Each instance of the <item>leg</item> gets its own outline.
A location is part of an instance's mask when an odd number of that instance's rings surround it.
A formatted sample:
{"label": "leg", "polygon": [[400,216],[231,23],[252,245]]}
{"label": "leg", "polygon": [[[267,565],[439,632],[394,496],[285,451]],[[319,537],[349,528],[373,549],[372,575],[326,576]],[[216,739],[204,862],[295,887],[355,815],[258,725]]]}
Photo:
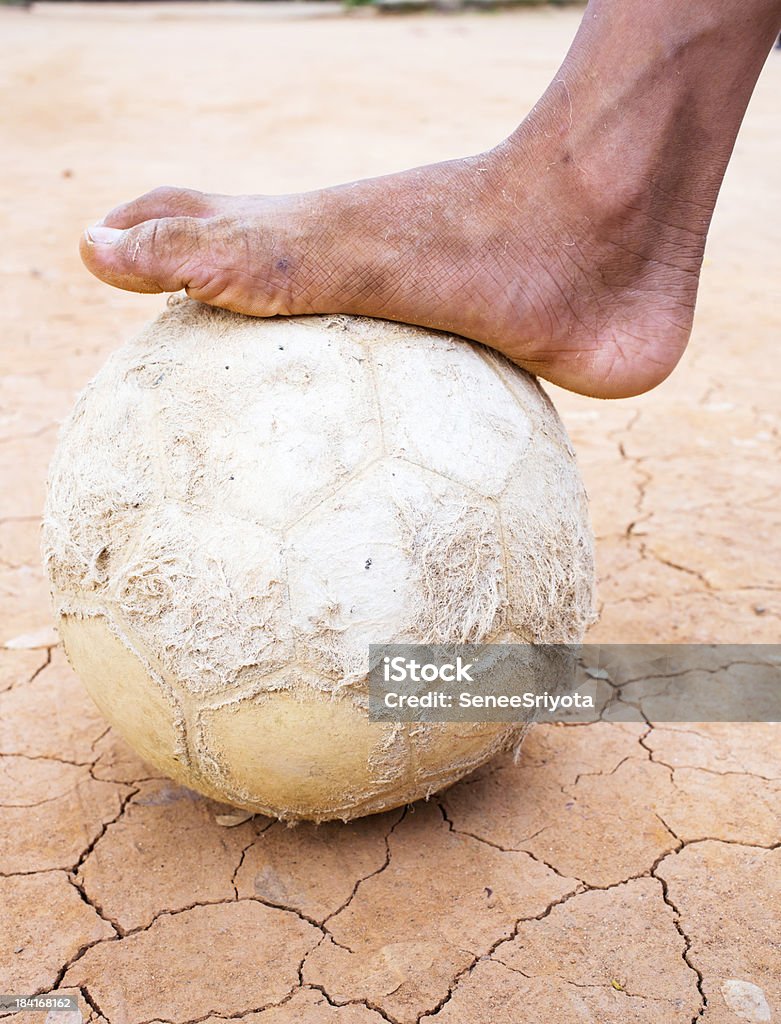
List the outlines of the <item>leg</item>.
{"label": "leg", "polygon": [[486,154],[300,195],[227,197],[164,187],[117,208],[83,236],[81,254],[89,270],[108,283],[138,292],[186,290],[201,301],[255,315],[343,312],[400,320],[454,332],[495,347],[526,368],[566,388],[600,397],[625,397],[650,389],[672,372],[688,341],[706,235],[720,185],[753,87],[781,24],[781,0],[591,0],[567,58],[546,93],[511,137]]}

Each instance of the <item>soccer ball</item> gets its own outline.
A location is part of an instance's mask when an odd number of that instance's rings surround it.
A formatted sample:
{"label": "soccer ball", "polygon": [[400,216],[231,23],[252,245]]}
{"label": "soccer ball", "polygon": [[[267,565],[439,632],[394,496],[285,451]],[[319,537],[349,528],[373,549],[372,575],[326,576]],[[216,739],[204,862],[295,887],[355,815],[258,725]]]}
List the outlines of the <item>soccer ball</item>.
{"label": "soccer ball", "polygon": [[64,426],[50,471],[42,543],[59,629],[71,662],[104,715],[144,759],[173,778],[218,800],[285,819],[346,819],[407,803],[451,783],[523,736],[523,723],[387,723],[368,720],[367,678],[369,643],[576,642],[592,616],[593,554],[584,492],[565,430],[537,380],[487,349],[452,336],[386,321],[338,316],[254,319],[179,299],[133,341],[115,352],[82,394]]}

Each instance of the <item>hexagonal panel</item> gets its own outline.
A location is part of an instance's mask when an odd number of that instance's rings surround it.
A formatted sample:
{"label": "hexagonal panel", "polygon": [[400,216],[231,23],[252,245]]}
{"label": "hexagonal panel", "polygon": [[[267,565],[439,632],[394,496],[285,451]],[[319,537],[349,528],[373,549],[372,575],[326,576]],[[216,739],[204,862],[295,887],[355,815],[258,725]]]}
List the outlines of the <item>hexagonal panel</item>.
{"label": "hexagonal panel", "polygon": [[184,782],[188,780],[181,709],[173,693],[133,649],[132,637],[124,636],[121,628],[106,615],[64,615],[59,618],[58,627],[70,661],[95,703],[111,725],[125,738],[142,758],[174,779]]}
{"label": "hexagonal panel", "polygon": [[469,342],[411,328],[389,338],[379,331],[369,347],[376,369],[385,443],[389,454],[406,457],[488,496],[496,495],[506,485],[529,442],[532,430],[531,422],[507,387]]}
{"label": "hexagonal panel", "polygon": [[361,677],[368,668],[368,644],[395,642],[456,642],[483,639],[494,631],[504,604],[505,586],[499,521],[490,502],[453,482],[400,459],[386,458],[372,465],[289,531],[286,549],[293,626],[299,658],[323,673],[333,673],[347,680]]}
{"label": "hexagonal panel", "polygon": [[288,671],[289,688],[201,708],[198,712],[194,747],[198,750],[199,772],[211,790],[223,793],[223,798],[258,811],[287,818],[348,818],[383,807],[385,798],[394,806],[393,794],[398,792],[403,803],[408,766],[406,738],[391,724],[370,722],[365,708],[345,694],[341,699],[318,691],[318,685],[307,670],[294,666]]}
{"label": "hexagonal panel", "polygon": [[480,356],[496,373],[515,397],[524,412],[532,422],[533,433],[541,432],[558,446],[565,453],[574,456],[574,451],[564,426],[552,401],[539,380],[529,373],[512,363],[497,351],[485,348],[476,349]]}
{"label": "hexagonal panel", "polygon": [[581,641],[586,625],[592,620],[592,594],[594,582],[593,543],[585,491],[573,456],[565,451],[555,429],[546,432],[536,431],[526,458],[498,501],[506,550],[509,601],[506,626],[517,634],[520,642],[549,643],[568,643]]}

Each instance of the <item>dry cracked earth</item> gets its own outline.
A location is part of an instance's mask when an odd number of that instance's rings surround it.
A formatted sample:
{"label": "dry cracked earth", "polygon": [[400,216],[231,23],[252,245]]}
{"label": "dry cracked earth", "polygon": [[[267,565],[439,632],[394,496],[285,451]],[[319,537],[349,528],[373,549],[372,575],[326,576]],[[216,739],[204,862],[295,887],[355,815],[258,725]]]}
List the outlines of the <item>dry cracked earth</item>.
{"label": "dry cracked earth", "polygon": [[[45,473],[60,419],[111,350],[161,307],[161,299],[111,292],[82,272],[75,251],[79,230],[115,202],[164,182],[225,191],[290,191],[482,149],[507,133],[549,79],[577,24],[577,11],[386,19],[281,17],[252,8],[81,8],[0,9],[5,58],[0,74],[8,132],[0,157],[3,223],[0,447],[0,992],[23,994],[57,991],[76,994],[80,1012],[46,1016],[48,1024],[241,1021],[245,1024],[581,1024],[730,1024],[781,1020],[781,726],[769,724],[610,724],[538,726],[517,762],[498,760],[430,802],[353,823],[291,828],[258,817],[247,820],[155,775],[107,728],[70,670],[52,629],[37,548]],[[674,378],[643,399],[605,404],[554,392],[581,459],[598,540],[601,618],[591,639],[618,642],[776,642],[781,618],[779,571],[779,326],[777,233],[769,214],[781,201],[778,113],[781,59],[773,54],[752,103],[714,223],[692,345]],[[42,1024],[45,1015],[22,1012],[15,1024]]]}

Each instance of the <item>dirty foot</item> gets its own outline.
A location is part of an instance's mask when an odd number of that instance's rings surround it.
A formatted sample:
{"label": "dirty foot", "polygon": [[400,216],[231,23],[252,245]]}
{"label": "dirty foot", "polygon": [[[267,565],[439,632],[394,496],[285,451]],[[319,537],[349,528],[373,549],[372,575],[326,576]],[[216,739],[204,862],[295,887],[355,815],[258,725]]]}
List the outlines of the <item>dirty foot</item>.
{"label": "dirty foot", "polygon": [[85,264],[99,278],[118,287],[143,292],[185,290],[200,301],[256,316],[341,312],[387,318],[453,332],[494,347],[530,371],[570,389],[601,397],[620,397],[645,391],[665,377],[676,363],[688,339],[704,237],[690,238],[685,231],[650,224],[642,210],[626,210],[592,200],[587,213],[572,164],[557,162],[534,171],[511,167],[510,146],[484,155],[294,197],[226,197],[164,187],[116,209],[85,234],[81,250]]}
{"label": "dirty foot", "polygon": [[[627,52],[632,26],[616,39],[608,29],[627,15],[619,4],[605,20],[606,0],[592,0],[573,47],[555,81],[518,130],[498,147],[480,155],[305,194],[278,197],[209,195],[177,188],[160,188],[113,210],[82,236],[81,256],[92,273],[112,285],[141,292],[185,290],[197,300],[253,315],[344,313],[383,317],[453,332],[498,349],[521,366],[567,389],[598,397],[626,397],[648,390],[664,379],[678,362],[689,337],[707,229],[724,171],[761,59],[760,47],[745,53],[721,48],[720,26],[682,10],[678,23],[647,28],[662,40],[650,53],[641,33],[638,51]],[[716,46],[720,77],[731,60],[740,79],[726,96],[716,92],[708,67]]]}

